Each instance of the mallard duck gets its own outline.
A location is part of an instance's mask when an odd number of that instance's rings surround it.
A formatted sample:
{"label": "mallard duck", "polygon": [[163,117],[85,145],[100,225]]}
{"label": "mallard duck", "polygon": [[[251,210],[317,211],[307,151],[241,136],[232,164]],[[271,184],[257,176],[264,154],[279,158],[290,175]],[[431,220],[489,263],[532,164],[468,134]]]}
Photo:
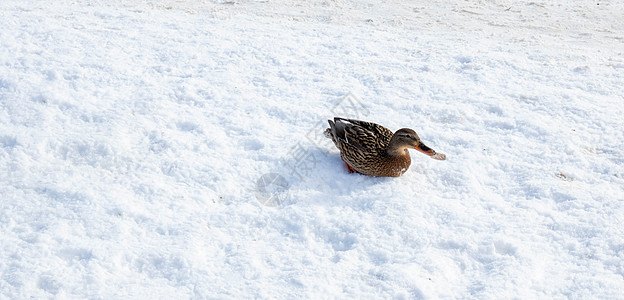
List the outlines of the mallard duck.
{"label": "mallard duck", "polygon": [[408,128],[399,129],[394,134],[387,128],[374,123],[337,117],[332,120],[328,120],[330,127],[325,130],[325,136],[331,139],[340,151],[341,158],[346,164],[349,173],[357,172],[365,175],[381,177],[397,177],[405,173],[411,164],[411,159],[407,148],[413,148],[435,159],[446,160],[446,155],[435,151],[423,144],[415,131]]}

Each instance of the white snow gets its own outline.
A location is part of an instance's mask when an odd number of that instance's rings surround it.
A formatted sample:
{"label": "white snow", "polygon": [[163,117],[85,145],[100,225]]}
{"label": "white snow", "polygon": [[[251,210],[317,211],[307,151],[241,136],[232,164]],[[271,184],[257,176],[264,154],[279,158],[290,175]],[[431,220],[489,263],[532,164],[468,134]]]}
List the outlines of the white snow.
{"label": "white snow", "polygon": [[[0,298],[172,299],[291,298],[411,299],[470,298],[479,299],[624,298],[624,3],[620,1],[476,1],[337,1],[79,0],[39,1],[4,0],[0,2]],[[322,134],[328,119],[338,115],[382,123],[391,129],[414,128],[428,146],[447,155],[447,161],[436,161],[413,150],[411,167],[401,178],[374,178],[348,173],[335,148]]]}

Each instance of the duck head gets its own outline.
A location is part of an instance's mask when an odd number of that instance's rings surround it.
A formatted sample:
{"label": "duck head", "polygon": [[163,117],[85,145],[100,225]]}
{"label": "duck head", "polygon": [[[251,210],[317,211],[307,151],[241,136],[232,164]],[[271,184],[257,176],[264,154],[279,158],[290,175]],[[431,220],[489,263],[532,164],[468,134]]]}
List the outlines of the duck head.
{"label": "duck head", "polygon": [[438,159],[435,151],[427,146],[422,142],[417,134],[414,130],[407,128],[403,128],[396,131],[393,135],[390,141],[388,149],[389,154],[394,155],[403,155],[407,154],[407,149],[412,148],[417,150],[425,154],[434,158]]}

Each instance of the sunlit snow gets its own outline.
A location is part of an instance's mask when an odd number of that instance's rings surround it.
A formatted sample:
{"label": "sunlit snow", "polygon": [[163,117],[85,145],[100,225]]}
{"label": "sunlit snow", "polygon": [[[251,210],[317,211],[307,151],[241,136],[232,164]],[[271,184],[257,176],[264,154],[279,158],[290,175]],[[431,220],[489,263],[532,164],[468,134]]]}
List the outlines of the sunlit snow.
{"label": "sunlit snow", "polygon": [[[465,299],[615,299],[624,294],[624,1],[474,1],[381,1],[315,0],[311,1],[129,0],[4,0],[0,2],[0,298],[13,299]],[[447,156],[443,162],[413,151],[411,168],[400,178],[374,178],[348,172],[336,149],[322,133],[333,116],[363,119],[394,129],[414,128],[425,144]]]}

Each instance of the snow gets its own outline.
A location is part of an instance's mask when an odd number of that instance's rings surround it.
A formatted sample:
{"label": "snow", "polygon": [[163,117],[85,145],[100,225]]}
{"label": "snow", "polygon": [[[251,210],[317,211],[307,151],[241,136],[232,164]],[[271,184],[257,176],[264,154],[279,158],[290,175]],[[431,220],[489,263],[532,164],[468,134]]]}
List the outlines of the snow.
{"label": "snow", "polygon": [[[482,299],[621,298],[624,293],[624,21],[621,1],[300,1],[81,0],[39,1],[0,1],[0,298],[144,298],[247,298],[280,299],[302,298],[407,299],[472,298]],[[327,121],[334,116],[358,118],[380,123],[392,129],[413,128],[428,146],[447,155],[447,161],[436,161],[413,150],[411,168],[400,178],[374,178],[348,173],[331,141],[321,137]]]}

